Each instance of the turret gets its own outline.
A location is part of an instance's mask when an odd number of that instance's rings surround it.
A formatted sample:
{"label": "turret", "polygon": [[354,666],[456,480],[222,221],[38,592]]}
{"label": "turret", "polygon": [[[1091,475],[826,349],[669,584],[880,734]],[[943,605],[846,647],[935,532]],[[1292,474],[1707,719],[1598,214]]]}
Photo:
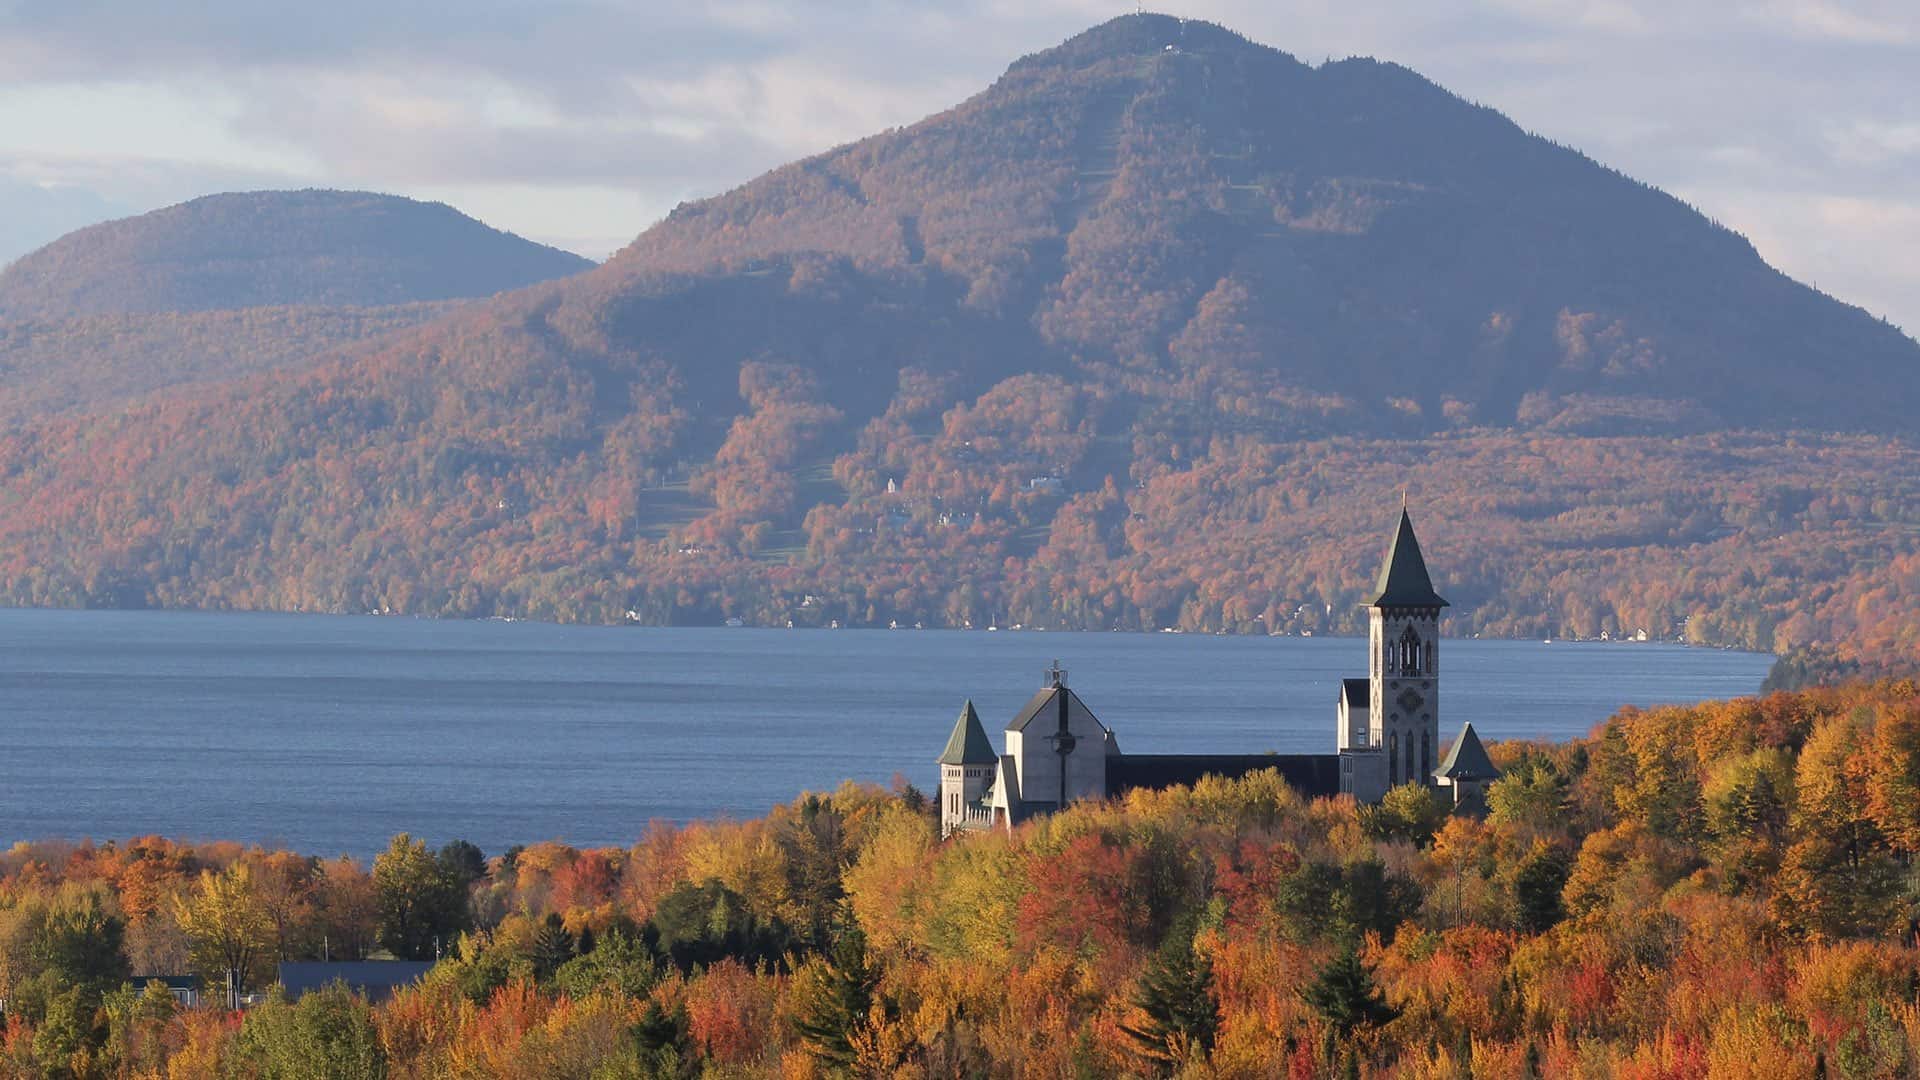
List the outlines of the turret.
{"label": "turret", "polygon": [[1485,810],[1484,796],[1487,785],[1500,778],[1500,772],[1493,764],[1472,725],[1469,721],[1463,727],[1444,760],[1434,774],[1434,780],[1444,792],[1449,792],[1456,812],[1477,813]]}
{"label": "turret", "polygon": [[1448,602],[1435,591],[1405,505],[1367,607],[1369,611],[1369,709],[1370,739],[1385,755],[1385,783],[1388,788],[1409,782],[1431,783],[1439,749],[1439,618]]}
{"label": "turret", "polygon": [[984,811],[978,807],[993,777],[998,760],[972,702],[968,699],[957,719],[947,744],[937,761],[940,766],[941,834],[943,838],[966,826],[970,808],[977,819]]}

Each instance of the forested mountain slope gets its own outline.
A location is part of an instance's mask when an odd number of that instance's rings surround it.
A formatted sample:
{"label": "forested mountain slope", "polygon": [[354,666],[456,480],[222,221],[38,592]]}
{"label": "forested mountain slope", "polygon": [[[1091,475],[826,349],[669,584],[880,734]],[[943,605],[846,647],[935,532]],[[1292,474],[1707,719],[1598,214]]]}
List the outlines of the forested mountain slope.
{"label": "forested mountain slope", "polygon": [[720,197],[681,207],[602,268],[479,304],[308,371],[272,374],[110,415],[68,417],[10,433],[0,447],[0,596],[26,603],[264,607],[609,620],[984,624],[1293,631],[1347,628],[1402,489],[1410,487],[1459,632],[1674,635],[1767,647],[1858,633],[1889,565],[1918,551],[1920,463],[1905,436],[1920,395],[1913,340],[1768,268],[1743,240],[1676,202],[1388,64],[1355,60],[1313,68],[1208,24],[1130,15],[1014,65],[993,87],[951,111],[778,170]]}

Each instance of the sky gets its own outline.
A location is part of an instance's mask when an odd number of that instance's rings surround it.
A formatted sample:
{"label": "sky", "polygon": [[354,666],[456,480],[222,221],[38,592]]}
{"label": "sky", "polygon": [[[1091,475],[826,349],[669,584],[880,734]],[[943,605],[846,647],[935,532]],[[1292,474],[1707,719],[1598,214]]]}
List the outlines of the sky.
{"label": "sky", "polygon": [[[499,228],[602,259],[682,201],[721,193],[781,163],[940,111],[980,90],[1018,59],[1134,7],[1086,0],[725,0],[697,5],[646,0],[338,0],[325,4],[243,0],[0,0],[0,262],[76,227],[218,191],[317,186],[370,189],[447,202]],[[1213,21],[1312,63],[1359,55],[1396,61],[1547,136],[1675,194],[1748,237],[1771,263],[1800,279],[1920,333],[1920,2],[1897,0],[1199,0],[1151,9]]]}

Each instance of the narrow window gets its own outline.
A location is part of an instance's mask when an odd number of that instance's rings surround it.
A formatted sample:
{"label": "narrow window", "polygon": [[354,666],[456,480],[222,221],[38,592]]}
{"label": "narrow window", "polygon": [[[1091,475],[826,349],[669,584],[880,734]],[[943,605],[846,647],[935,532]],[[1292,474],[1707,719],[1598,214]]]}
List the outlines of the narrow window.
{"label": "narrow window", "polygon": [[1420,775],[1423,781],[1431,780],[1432,765],[1430,754],[1430,734],[1424,731],[1421,736],[1420,763]]}
{"label": "narrow window", "polygon": [[1390,786],[1398,786],[1400,781],[1399,772],[1399,742],[1397,733],[1392,733],[1389,737]]}

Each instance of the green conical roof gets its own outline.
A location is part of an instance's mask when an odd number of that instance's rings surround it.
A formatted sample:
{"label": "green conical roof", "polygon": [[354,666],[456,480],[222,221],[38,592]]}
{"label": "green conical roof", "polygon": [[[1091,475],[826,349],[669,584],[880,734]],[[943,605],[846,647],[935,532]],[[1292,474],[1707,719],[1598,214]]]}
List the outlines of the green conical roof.
{"label": "green conical roof", "polygon": [[998,756],[993,749],[972,702],[968,700],[956,722],[945,749],[937,762],[943,765],[990,765],[998,762]]}
{"label": "green conical roof", "polygon": [[1395,607],[1444,607],[1450,605],[1434,589],[1407,511],[1404,505],[1397,531],[1377,579],[1375,593],[1366,606]]}
{"label": "green conical roof", "polygon": [[1490,781],[1499,778],[1500,772],[1492,763],[1482,743],[1470,722],[1463,726],[1460,736],[1456,739],[1440,767],[1435,773],[1435,777],[1457,780]]}

